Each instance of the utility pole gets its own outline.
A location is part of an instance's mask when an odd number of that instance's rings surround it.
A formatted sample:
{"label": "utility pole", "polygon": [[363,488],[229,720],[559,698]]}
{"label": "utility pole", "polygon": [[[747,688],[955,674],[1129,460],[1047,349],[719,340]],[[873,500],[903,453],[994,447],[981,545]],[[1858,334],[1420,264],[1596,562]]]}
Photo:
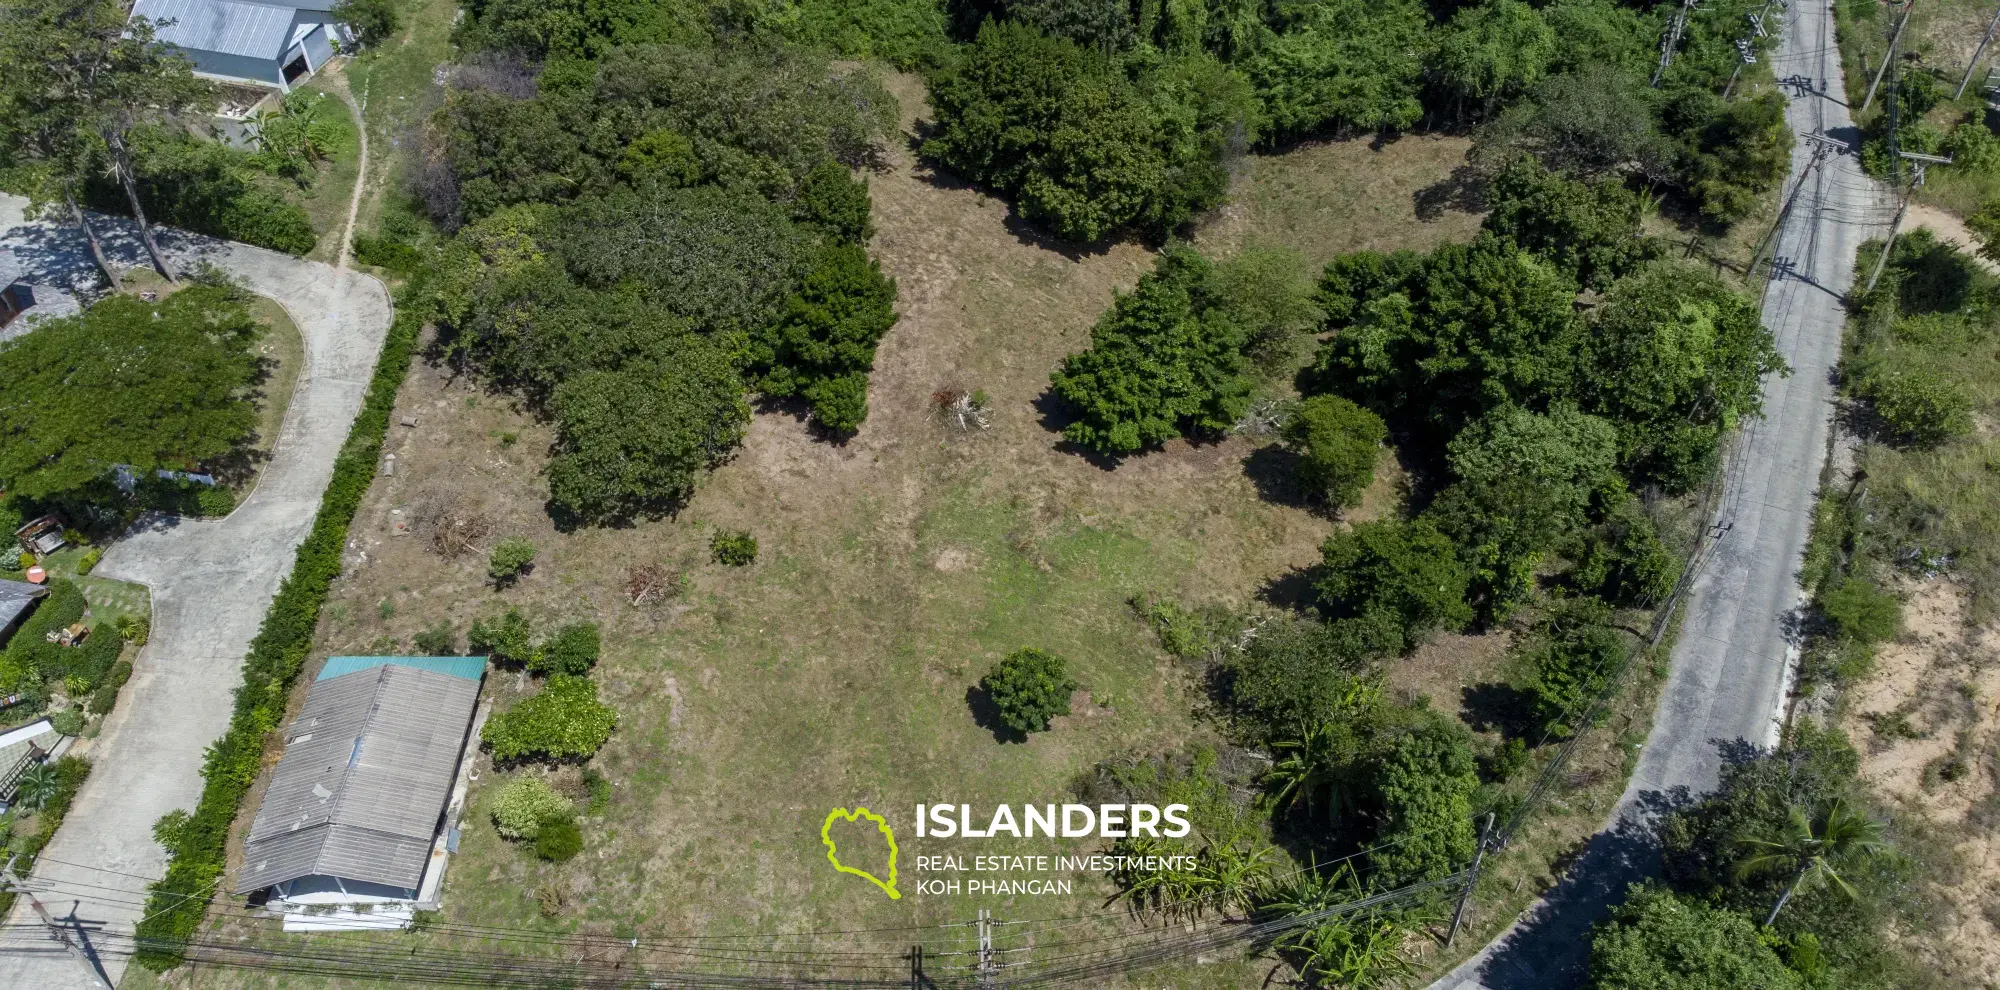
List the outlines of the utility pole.
{"label": "utility pole", "polygon": [[1969,61],[1962,79],[1952,99],[1956,100],[1962,97],[1985,49],[1994,37],[1996,29],[2000,29],[2000,8],[1996,8],[1994,16],[1990,21],[1982,40],[1976,48]]}
{"label": "utility pole", "polygon": [[1774,246],[1802,190],[1812,178],[1814,173],[1835,150],[1846,146],[1819,134],[1808,134],[1808,139],[1814,142],[1813,159],[1801,173],[1799,181],[1795,184],[1771,229],[1757,247],[1746,273],[1747,277],[1755,279],[1757,267],[1767,247]]}
{"label": "utility pole", "polygon": [[911,966],[909,986],[911,990],[926,990],[926,978],[924,972],[924,948],[922,944],[912,945],[909,956]]}
{"label": "utility pole", "polygon": [[1685,29],[1687,17],[1696,4],[1697,0],[1683,0],[1682,7],[1676,13],[1670,25],[1669,33],[1664,42],[1659,62],[1650,83],[1651,88],[1658,88],[1664,73],[1669,66]]}
{"label": "utility pole", "polygon": [[1916,0],[1909,0],[1902,17],[1891,35],[1889,49],[1870,86],[1862,105],[1857,113],[1866,111],[1871,105],[1884,74],[1895,57],[1902,33],[1909,22]]}
{"label": "utility pole", "polygon": [[1912,180],[1905,189],[1886,241],[1883,246],[1863,293],[1872,292],[1885,268],[1914,192],[1925,181],[1925,164],[1951,164],[1950,158],[1913,153],[1899,153],[1899,157],[1910,159],[1914,164]]}
{"label": "utility pole", "polygon": [[1752,29],[1752,37],[1738,42],[1740,60],[1725,88],[1723,100],[1729,99],[1744,67],[1755,62],[1754,39],[1767,36],[1768,32],[1764,25],[1764,20],[1775,0],[1768,0],[1758,13],[1749,16]]}
{"label": "utility pole", "polygon": [[978,967],[980,986],[990,988],[993,984],[996,968],[992,943],[992,921],[989,909],[980,909],[977,922],[979,944],[977,968]]}
{"label": "utility pole", "polygon": [[5,867],[0,867],[0,878],[9,881],[6,885],[12,892],[25,896],[53,939],[61,943],[84,970],[90,986],[109,990],[109,985],[99,976],[96,968],[82,948],[71,936],[68,930],[53,919],[35,893],[20,882],[12,880],[12,865],[14,860],[10,857]]}
{"label": "utility pole", "polygon": [[1489,811],[1486,815],[1473,862],[1470,869],[1468,878],[1459,898],[1445,944],[1449,948],[1461,926],[1471,898],[1476,888],[1489,841],[1495,815]]}

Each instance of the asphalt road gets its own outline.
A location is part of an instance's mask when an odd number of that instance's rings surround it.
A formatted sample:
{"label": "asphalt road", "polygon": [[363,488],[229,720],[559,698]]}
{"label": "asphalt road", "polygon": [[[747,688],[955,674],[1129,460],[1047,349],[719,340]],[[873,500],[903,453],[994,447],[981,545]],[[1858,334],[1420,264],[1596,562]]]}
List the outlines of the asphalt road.
{"label": "asphalt road", "polygon": [[[1662,810],[1715,787],[1723,762],[1775,744],[1794,657],[1793,621],[1804,596],[1798,581],[1834,411],[1832,378],[1846,315],[1842,297],[1853,278],[1857,251],[1863,240],[1884,234],[1894,209],[1881,185],[1862,174],[1855,153],[1860,140],[1846,105],[1831,10],[1825,0],[1793,0],[1772,67],[1791,98],[1786,115],[1797,139],[1785,193],[1805,182],[1773,248],[1778,273],[1764,299],[1763,317],[1794,373],[1765,381],[1765,417],[1747,422],[1730,449],[1711,552],[1690,589],[1680,635],[1651,735],[1615,812],[1561,884],[1477,956],[1434,985],[1432,990],[1557,990],[1583,982],[1591,927],[1634,884],[1658,872],[1658,855],[1646,828]],[[1848,149],[1813,170],[1811,133],[1846,142]]]}
{"label": "asphalt road", "polygon": [[[219,520],[151,519],[110,547],[94,573],[150,586],[153,606],[152,635],[90,755],[95,767],[63,825],[36,865],[31,884],[52,914],[78,918],[80,929],[128,933],[141,916],[146,884],[163,873],[166,854],[151,838],[152,823],[171,809],[192,809],[200,796],[202,751],[226,730],[247,648],[311,524],[337,455],[359,408],[393,312],[386,289],[372,277],[258,248],[166,231],[161,244],[178,267],[209,260],[253,291],[281,303],[302,333],[306,359],[274,451],[251,495],[231,515]],[[48,280],[85,288],[97,281],[79,233],[38,224],[19,224],[23,201],[0,195],[0,240]],[[0,941],[0,987],[63,990],[93,986],[88,972],[60,947],[33,929],[12,928]],[[113,260],[142,265],[144,256],[127,222],[101,218]],[[124,957],[107,951],[98,960],[114,984],[124,970]],[[17,925],[35,920],[23,897],[10,920]]]}

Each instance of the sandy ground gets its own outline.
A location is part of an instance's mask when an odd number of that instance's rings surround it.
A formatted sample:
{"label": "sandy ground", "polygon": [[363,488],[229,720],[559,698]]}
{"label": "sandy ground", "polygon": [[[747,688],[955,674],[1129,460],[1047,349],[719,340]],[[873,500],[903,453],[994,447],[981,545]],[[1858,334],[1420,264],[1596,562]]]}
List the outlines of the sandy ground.
{"label": "sandy ground", "polygon": [[1849,691],[1845,728],[1863,750],[1862,775],[1885,796],[1958,840],[1951,845],[1958,859],[1958,882],[1940,890],[1950,911],[1939,930],[1919,937],[1940,962],[1963,973],[1973,986],[2000,986],[2000,824],[2000,679],[2000,629],[1963,625],[1965,595],[1949,581],[1936,579],[1908,590],[1904,636],[1881,651],[1871,676]]}
{"label": "sandy ground", "polygon": [[1990,271],[2000,274],[2000,264],[1980,253],[1980,246],[1959,217],[1936,207],[1920,203],[1912,203],[1909,207],[1905,225],[1910,229],[1921,228],[1930,230],[1937,238],[1966,252]]}

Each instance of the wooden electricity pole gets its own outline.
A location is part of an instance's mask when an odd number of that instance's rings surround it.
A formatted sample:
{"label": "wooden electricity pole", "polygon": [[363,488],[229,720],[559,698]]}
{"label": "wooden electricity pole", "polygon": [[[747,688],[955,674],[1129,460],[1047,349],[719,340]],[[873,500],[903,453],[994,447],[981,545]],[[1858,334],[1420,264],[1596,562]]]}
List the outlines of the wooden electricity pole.
{"label": "wooden electricity pole", "polygon": [[1894,61],[1902,33],[1907,26],[1913,13],[1916,0],[1909,0],[1902,18],[1898,23],[1890,38],[1889,49],[1884,58],[1883,63],[1879,66],[1862,105],[1857,113],[1864,112],[1871,106],[1875,95],[1890,62]]}
{"label": "wooden electricity pole", "polygon": [[1670,25],[1669,33],[1665,39],[1659,61],[1650,83],[1651,88],[1658,88],[1665,71],[1669,67],[1686,26],[1686,22],[1690,12],[1695,6],[1697,0],[1683,0],[1682,7],[1676,13]]}
{"label": "wooden electricity pole", "polygon": [[1995,35],[1996,29],[2000,29],[2000,8],[1996,8],[1995,13],[1989,24],[1981,41],[1972,55],[1955,93],[1953,99],[1956,100],[1962,97],[1984,51]]}
{"label": "wooden electricity pole", "polygon": [[33,910],[47,928],[51,937],[62,944],[68,952],[83,968],[90,986],[109,990],[109,986],[98,974],[97,968],[66,928],[55,921],[33,891],[13,878],[12,865],[14,860],[10,858],[6,865],[0,868],[0,879],[9,890],[27,898]]}

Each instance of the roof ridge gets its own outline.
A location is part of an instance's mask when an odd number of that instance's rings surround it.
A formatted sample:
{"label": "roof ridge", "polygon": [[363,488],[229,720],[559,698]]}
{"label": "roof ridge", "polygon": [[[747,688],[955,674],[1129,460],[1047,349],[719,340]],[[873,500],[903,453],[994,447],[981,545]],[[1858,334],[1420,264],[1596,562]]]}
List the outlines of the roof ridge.
{"label": "roof ridge", "polygon": [[383,697],[387,690],[388,671],[396,669],[390,665],[384,665],[375,669],[377,673],[375,688],[371,696],[368,710],[357,731],[347,766],[341,776],[333,807],[329,811],[326,821],[330,824],[338,821],[350,791],[350,784],[360,764],[360,756],[363,740],[367,738],[381,710]]}

